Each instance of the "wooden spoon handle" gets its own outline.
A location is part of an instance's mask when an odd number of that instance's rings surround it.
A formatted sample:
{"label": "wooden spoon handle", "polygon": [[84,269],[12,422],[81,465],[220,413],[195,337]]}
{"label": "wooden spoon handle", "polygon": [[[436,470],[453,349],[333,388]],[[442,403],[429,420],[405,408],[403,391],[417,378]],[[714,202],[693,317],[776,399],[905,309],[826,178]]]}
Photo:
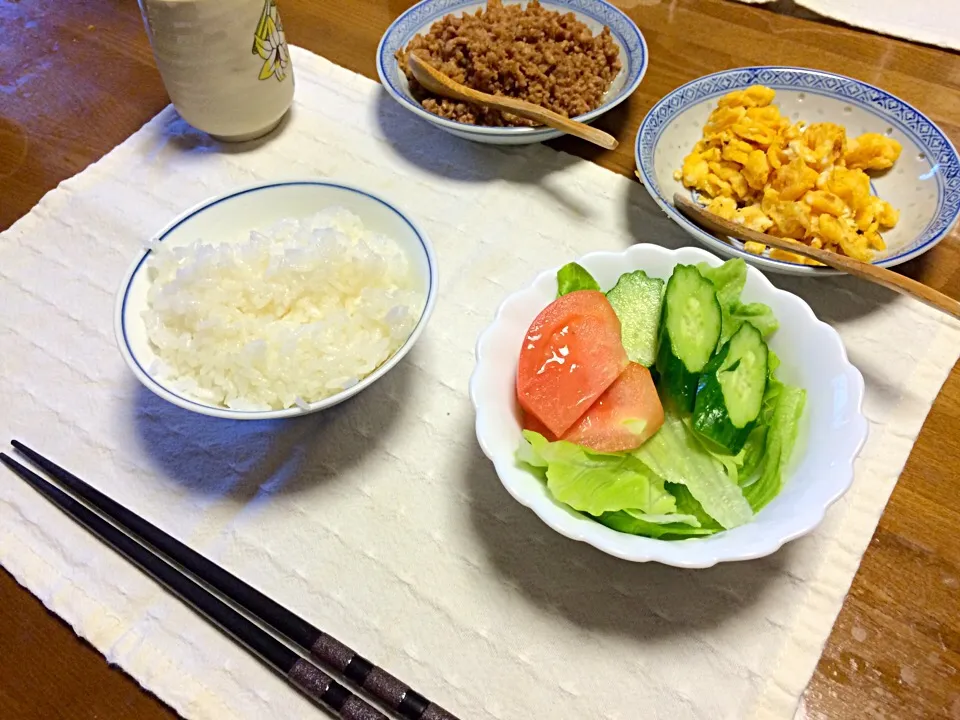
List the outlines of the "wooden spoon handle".
{"label": "wooden spoon handle", "polygon": [[803,243],[789,241],[778,237],[755,231],[720,217],[710,212],[682,193],[676,193],[673,198],[676,209],[695,223],[719,235],[722,240],[733,237],[746,241],[753,241],[816,260],[828,266],[875,283],[894,291],[915,298],[960,320],[960,302],[917,281],[884,268],[829,251],[811,247]]}
{"label": "wooden spoon handle", "polygon": [[611,150],[618,146],[618,141],[607,133],[583,123],[568,118],[535,104],[514,98],[492,95],[475,90],[455,81],[438,70],[412,52],[407,55],[407,64],[417,81],[430,92],[453,99],[501,110],[542,124]]}
{"label": "wooden spoon handle", "polygon": [[469,95],[465,99],[476,104],[481,104],[514,114],[577,137],[609,150],[615,149],[619,143],[614,137],[603,131],[586,124],[570,119],[550,110],[519,99],[501,96],[496,96],[471,90]]}

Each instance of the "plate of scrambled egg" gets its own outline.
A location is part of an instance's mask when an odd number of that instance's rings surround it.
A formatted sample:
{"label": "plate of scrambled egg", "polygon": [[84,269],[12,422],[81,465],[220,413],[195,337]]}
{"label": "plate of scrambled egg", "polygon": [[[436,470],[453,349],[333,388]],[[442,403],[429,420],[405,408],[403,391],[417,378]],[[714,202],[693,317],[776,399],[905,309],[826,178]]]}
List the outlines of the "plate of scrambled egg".
{"label": "plate of scrambled egg", "polygon": [[837,272],[801,256],[750,242],[722,241],[682,216],[669,201],[676,192],[687,193],[710,211],[752,229],[884,266],[896,265],[924,253],[948,234],[960,214],[960,159],[950,141],[936,125],[914,107],[874,86],[827,72],[791,67],[757,67],[729,70],[700,78],[668,94],[651,109],[640,127],[634,151],[642,184],[669,216],[701,242],[723,255],[741,257],[763,269],[790,274],[831,274]]}

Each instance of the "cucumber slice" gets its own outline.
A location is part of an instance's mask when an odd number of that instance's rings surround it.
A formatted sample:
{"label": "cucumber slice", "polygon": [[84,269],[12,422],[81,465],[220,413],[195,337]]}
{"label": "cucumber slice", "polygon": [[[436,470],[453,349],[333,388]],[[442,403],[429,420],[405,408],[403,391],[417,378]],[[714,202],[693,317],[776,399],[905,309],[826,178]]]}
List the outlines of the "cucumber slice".
{"label": "cucumber slice", "polygon": [[692,426],[699,437],[710,450],[716,453],[735,455],[743,448],[753,427],[737,428],[730,422],[724,401],[722,388],[717,377],[717,372],[726,360],[729,348],[728,344],[723,346],[719,354],[708,363],[699,379],[693,411]]}
{"label": "cucumber slice", "polygon": [[767,366],[769,352],[760,332],[755,326],[747,321],[729,341],[727,358],[721,365],[716,375],[722,390],[725,405],[732,424],[738,428],[744,428],[757,419],[760,413],[767,380]]}
{"label": "cucumber slice", "polygon": [[756,423],[761,411],[767,380],[768,349],[759,331],[751,323],[744,323],[742,327],[708,364],[700,376],[693,414],[693,426],[697,432],[719,450],[734,455],[739,453]]}
{"label": "cucumber slice", "polygon": [[702,276],[695,266],[677,265],[666,287],[657,366],[663,387],[683,411],[690,411],[694,406],[698,377],[716,349],[720,336],[722,320],[721,308],[713,284]]}
{"label": "cucumber slice", "polygon": [[713,284],[702,276],[695,266],[680,265],[676,267],[667,286],[665,301],[664,329],[670,339],[674,355],[681,360],[690,373],[700,373],[713,354],[720,336],[722,313]]}
{"label": "cucumber slice", "polygon": [[656,362],[658,334],[661,316],[664,281],[658,278],[650,278],[642,269],[621,276],[616,285],[606,295],[621,323],[621,334],[624,347],[630,360],[649,368]]}

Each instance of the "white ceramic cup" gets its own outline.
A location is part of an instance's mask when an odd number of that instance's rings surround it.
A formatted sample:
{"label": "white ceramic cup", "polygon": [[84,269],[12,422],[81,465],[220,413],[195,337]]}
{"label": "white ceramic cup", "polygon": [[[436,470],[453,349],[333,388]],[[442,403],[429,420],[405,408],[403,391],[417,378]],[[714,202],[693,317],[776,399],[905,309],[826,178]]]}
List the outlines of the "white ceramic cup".
{"label": "white ceramic cup", "polygon": [[276,127],[291,105],[294,91],[294,78],[287,45],[275,0],[139,0],[147,31],[164,84],[177,111],[191,125],[221,140],[239,142],[262,136]]}

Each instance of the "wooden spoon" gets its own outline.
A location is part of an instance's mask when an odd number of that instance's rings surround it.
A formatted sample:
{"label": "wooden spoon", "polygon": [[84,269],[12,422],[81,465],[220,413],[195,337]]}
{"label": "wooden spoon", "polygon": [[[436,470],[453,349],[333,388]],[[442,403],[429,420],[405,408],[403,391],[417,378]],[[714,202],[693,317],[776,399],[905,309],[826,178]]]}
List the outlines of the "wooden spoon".
{"label": "wooden spoon", "polygon": [[407,64],[415,78],[425,89],[434,94],[507,112],[525,118],[588,141],[607,149],[612,150],[618,146],[618,141],[607,133],[583,123],[572,120],[557,113],[526,101],[504,96],[497,96],[477,91],[455,81],[429,64],[426,60],[411,52],[407,56]]}
{"label": "wooden spoon", "polygon": [[711,213],[688,197],[677,192],[674,196],[674,205],[678,211],[697,224],[715,233],[723,240],[733,237],[746,241],[753,241],[813,259],[831,267],[875,283],[894,291],[914,298],[928,305],[960,319],[960,302],[945,295],[919,282],[884,268],[829,251],[811,247],[807,245],[752,230]]}

